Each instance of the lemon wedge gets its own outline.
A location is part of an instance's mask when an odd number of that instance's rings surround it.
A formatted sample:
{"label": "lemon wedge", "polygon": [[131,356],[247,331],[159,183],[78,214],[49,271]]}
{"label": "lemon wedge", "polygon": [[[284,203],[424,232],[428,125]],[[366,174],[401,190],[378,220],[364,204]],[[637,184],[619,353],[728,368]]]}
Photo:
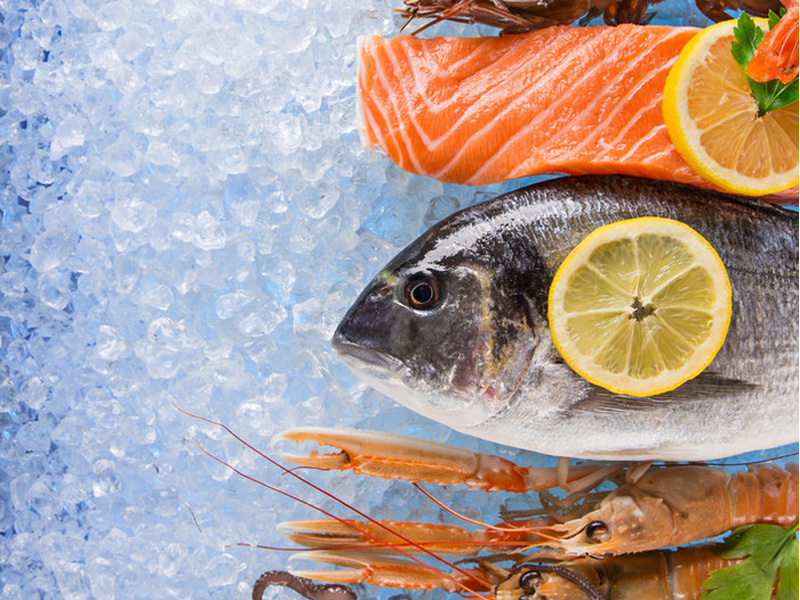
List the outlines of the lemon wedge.
{"label": "lemon wedge", "polygon": [[[746,76],[731,53],[731,43],[734,39],[735,20],[728,20],[704,29],[685,46],[666,78],[662,108],[669,135],[678,151],[694,171],[707,180],[730,192],[747,195],[764,195],[785,190],[798,184],[798,102],[760,116],[757,103],[751,94]],[[768,29],[766,19],[753,19],[765,33]]]}
{"label": "lemon wedge", "polygon": [[568,255],[555,274],[549,293],[548,316],[551,334],[558,351],[570,367],[587,380],[616,393],[637,396],[655,395],[674,389],[706,368],[720,349],[728,330],[731,313],[731,288],[725,267],[713,247],[692,228],[678,221],[654,217],[644,217],[614,223],[601,227],[590,234]]}

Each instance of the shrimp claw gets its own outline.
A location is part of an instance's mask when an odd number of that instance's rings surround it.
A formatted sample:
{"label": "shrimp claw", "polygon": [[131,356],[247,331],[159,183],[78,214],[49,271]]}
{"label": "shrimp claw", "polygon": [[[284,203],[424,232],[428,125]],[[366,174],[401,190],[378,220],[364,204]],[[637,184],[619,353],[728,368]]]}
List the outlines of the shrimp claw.
{"label": "shrimp claw", "polygon": [[[290,560],[308,560],[344,568],[334,570],[292,571],[300,577],[338,583],[366,583],[383,587],[396,587],[420,590],[442,588],[452,592],[457,588],[451,579],[442,575],[441,571],[396,557],[370,551],[352,550],[315,550],[293,554]],[[474,590],[475,582],[469,587]]]}
{"label": "shrimp claw", "polygon": [[[464,484],[474,489],[515,492],[538,491],[559,486],[558,470],[551,468],[521,467],[509,460],[498,456],[470,451],[442,444],[399,435],[341,428],[308,428],[289,429],[277,435],[272,444],[284,440],[300,443],[314,441],[322,445],[337,448],[339,452],[321,453],[315,450],[305,455],[299,455],[277,451],[284,460],[306,466],[325,469],[350,470],[357,474],[388,479],[399,479],[440,484]],[[596,464],[571,466],[566,480],[568,484],[604,479],[609,474],[608,469],[617,470],[621,467]]]}
{"label": "shrimp claw", "polygon": [[418,554],[424,550],[438,555],[457,556],[476,556],[479,552],[487,550],[502,551],[512,551],[530,546],[531,542],[529,532],[538,525],[544,526],[553,524],[549,519],[540,519],[541,523],[530,521],[482,529],[474,533],[460,527],[440,524],[398,521],[382,521],[368,522],[344,519],[340,521],[322,519],[281,523],[278,528],[286,537],[295,543],[314,549],[363,549],[376,552],[382,552],[401,547],[408,553]]}

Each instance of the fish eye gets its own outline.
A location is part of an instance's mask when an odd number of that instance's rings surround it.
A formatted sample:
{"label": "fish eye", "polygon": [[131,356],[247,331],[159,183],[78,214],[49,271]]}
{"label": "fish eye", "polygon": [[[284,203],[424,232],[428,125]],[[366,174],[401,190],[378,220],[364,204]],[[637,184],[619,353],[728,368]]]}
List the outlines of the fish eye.
{"label": "fish eye", "polygon": [[434,276],[428,273],[422,273],[412,276],[407,282],[405,288],[405,301],[410,307],[421,310],[433,309],[439,302],[440,296],[438,283]]}
{"label": "fish eye", "polygon": [[609,540],[609,528],[603,521],[591,521],[586,527],[585,532],[588,539],[594,542],[601,542]]}

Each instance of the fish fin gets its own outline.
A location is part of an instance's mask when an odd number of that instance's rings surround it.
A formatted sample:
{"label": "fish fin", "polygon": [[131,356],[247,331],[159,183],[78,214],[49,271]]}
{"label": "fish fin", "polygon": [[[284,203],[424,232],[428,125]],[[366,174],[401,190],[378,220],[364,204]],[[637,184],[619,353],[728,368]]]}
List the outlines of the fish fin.
{"label": "fish fin", "polygon": [[617,394],[598,386],[592,385],[591,390],[586,398],[575,405],[572,410],[596,413],[639,411],[666,408],[674,404],[683,404],[687,402],[700,401],[704,402],[714,398],[732,398],[738,395],[750,393],[759,385],[746,381],[725,377],[717,373],[705,371],[674,390],[659,395],[647,397],[636,397]]}

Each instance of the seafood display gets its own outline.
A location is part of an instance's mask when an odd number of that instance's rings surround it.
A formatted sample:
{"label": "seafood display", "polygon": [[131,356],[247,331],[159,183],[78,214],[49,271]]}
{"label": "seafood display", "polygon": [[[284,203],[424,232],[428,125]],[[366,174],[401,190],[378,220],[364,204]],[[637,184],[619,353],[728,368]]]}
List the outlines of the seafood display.
{"label": "seafood display", "polygon": [[[572,598],[588,589],[592,598],[638,598],[674,598],[670,595],[655,595],[654,589],[670,589],[694,598],[708,571],[731,564],[702,547],[685,548],[676,554],[653,551],[664,547],[692,543],[750,523],[771,523],[786,528],[798,520],[798,466],[752,465],[746,470],[732,471],[723,468],[693,465],[663,465],[640,472],[623,466],[591,464],[570,471],[565,483],[592,488],[602,482],[615,482],[613,491],[576,492],[560,500],[542,501],[544,515],[484,526],[473,533],[460,526],[396,521],[329,519],[284,523],[281,528],[291,541],[314,550],[298,553],[295,558],[336,566],[341,570],[300,571],[298,575],[339,583],[363,583],[412,589],[442,588],[465,594],[495,590],[492,598],[516,598],[515,589],[535,598]],[[443,483],[462,483],[480,490],[541,491],[557,484],[558,469],[530,469],[496,456],[477,454],[449,446],[382,433],[306,428],[281,433],[282,440],[300,443],[313,442],[336,451],[301,455],[283,452],[283,458],[308,467],[343,469],[384,478]],[[425,566],[417,557],[434,557],[439,563]],[[444,557],[460,557],[453,572],[443,570],[454,565]],[[615,560],[610,557],[636,552],[637,557]],[[525,564],[528,560],[545,560],[544,567]],[[463,566],[467,557],[473,557],[476,567]],[[526,573],[534,571],[540,576],[533,580]],[[531,554],[531,548],[544,548],[548,549]]]}
{"label": "seafood display", "polygon": [[[462,211],[434,226],[391,260],[362,293],[340,324],[332,342],[350,368],[373,387],[415,411],[470,435],[552,455],[611,460],[706,460],[798,441],[798,214],[680,185],[618,177],[571,177],[544,182]],[[731,325],[721,351],[705,371],[677,389],[658,396],[638,398],[617,395],[590,384],[567,367],[554,348],[546,319],[546,299],[554,271],[574,246],[592,230],[607,223],[646,215],[667,217],[689,224],[713,245],[727,269],[734,292]]]}
{"label": "seafood display", "polygon": [[[621,465],[591,464],[569,470],[565,487],[592,487],[605,480],[618,481],[616,489],[580,506],[578,512],[560,520],[549,518],[506,524],[499,528],[482,530],[474,536],[459,528],[393,522],[390,531],[403,533],[402,538],[366,523],[356,527],[352,522],[316,521],[286,524],[285,531],[294,542],[318,548],[344,544],[369,547],[376,538],[394,546],[403,546],[405,536],[441,554],[471,554],[491,549],[513,550],[535,545],[557,551],[560,557],[644,552],[710,538],[742,525],[759,522],[788,526],[798,520],[798,469],[796,463],[783,468],[767,464],[734,473],[718,468],[695,465],[673,465],[654,467],[639,475]],[[529,469],[496,456],[476,454],[443,445],[381,433],[303,428],[282,433],[280,439],[302,442],[312,441],[338,450],[326,456],[283,454],[285,460],[316,468],[336,468],[379,477],[446,484],[458,483],[488,491],[540,491],[558,486],[558,469]],[[404,460],[415,443],[423,449],[412,461]],[[393,465],[382,470],[364,469],[364,465]]]}
{"label": "seafood display", "polygon": [[[541,173],[594,174],[619,174],[682,182],[701,187],[712,187],[689,167],[671,142],[662,113],[661,103],[666,76],[683,46],[699,31],[691,27],[631,26],[612,27],[556,27],[519,35],[481,38],[364,37],[359,40],[359,76],[358,91],[360,130],[365,147],[376,149],[405,170],[449,182],[483,185]],[[781,199],[796,198],[796,192],[786,192]]]}
{"label": "seafood display", "polygon": [[552,564],[524,563],[515,568],[513,575],[498,583],[495,595],[498,600],[516,600],[523,596],[532,600],[587,600],[592,592],[604,600],[668,600],[698,598],[702,592],[702,585],[710,572],[735,564],[738,560],[721,558],[714,551],[711,545],[685,547],[676,551],[664,550],[629,556],[598,559],[586,558]]}
{"label": "seafood display", "polygon": [[[552,26],[569,24],[580,19],[584,22],[601,15],[607,25],[616,25],[625,23],[646,24],[656,15],[658,0],[597,2],[588,0],[573,2],[562,0],[535,1],[531,0],[515,0],[507,2],[499,2],[488,0],[405,0],[403,9],[398,12],[407,19],[406,24],[418,20],[431,21],[419,27],[417,33],[443,20],[490,25],[507,33],[522,32]],[[697,8],[706,16],[714,21],[720,21],[732,18],[728,11],[743,10],[753,15],[766,17],[770,10],[777,12],[780,6],[778,0],[696,0]]]}
{"label": "seafood display", "polygon": [[[711,176],[677,152],[668,97],[661,106],[667,73],[685,45],[677,66],[712,55],[694,51],[695,28],[628,26],[587,28],[549,27],[602,13],[608,24],[649,21],[648,2],[569,5],[437,0],[406,0],[406,18],[478,21],[512,31],[541,30],[497,38],[360,38],[358,99],[361,141],[408,171],[443,181],[480,185],[550,172],[583,175],[540,183],[458,212],[430,228],[391,260],[366,287],[336,329],[332,343],[347,365],[369,385],[422,415],[479,438],[559,457],[558,467],[525,467],[501,457],[386,433],[303,427],[279,434],[278,442],[312,445],[306,454],[279,450],[283,459],[303,466],[411,482],[449,514],[477,527],[374,518],[328,492],[323,493],[359,518],[346,518],[302,500],[327,518],[282,523],[278,529],[304,550],[291,557],[337,568],[265,575],[253,591],[255,599],[270,582],[291,586],[309,599],[342,593],[340,584],[359,583],[418,590],[439,589],[464,596],[497,600],[662,600],[699,598],[706,587],[714,597],[750,568],[750,584],[783,600],[796,596],[798,491],[798,465],[750,464],[746,470],[670,462],[709,460],[798,442],[798,218],[795,213],[712,191],[715,184],[738,193],[764,194],[793,185],[796,178],[746,191]],[[642,351],[632,338],[658,337],[639,322],[655,313],[659,329],[681,337],[667,317],[670,304],[640,300],[642,279],[660,291],[672,287],[683,319],[728,329],[712,342],[716,349],[685,380],[656,386],[638,374],[635,387],[616,388],[574,366],[558,326],[597,355],[611,337],[621,358]],[[418,486],[421,481],[480,490],[538,494],[539,507],[493,525],[461,515]],[[765,77],[793,78],[796,64],[796,7],[769,38],[779,57],[769,55],[756,66]],[[743,72],[761,37],[746,38],[745,28],[762,31],[743,15],[733,49],[714,49],[738,70],[728,79],[743,82],[745,99],[731,109],[747,121],[753,113]],[[763,121],[749,122],[781,160],[793,168],[791,126],[768,130]],[[714,270],[699,258],[679,259],[679,238],[687,231],[716,258]],[[747,548],[719,553],[708,545],[666,550],[729,533]],[[571,251],[597,230],[606,236],[575,259]],[[798,116],[789,90],[780,118],[790,126]],[[599,316],[611,294],[624,298],[613,318]],[[655,363],[674,352],[669,344],[650,341]],[[700,7],[715,20],[727,19],[723,5]],[[703,124],[702,134],[719,135],[720,103],[719,117]],[[268,461],[320,492],[318,487],[268,457]],[[573,320],[548,321],[548,306]],[[694,309],[725,304],[712,318]],[[570,466],[566,457],[608,461]],[[751,158],[737,170],[767,168]],[[310,585],[305,578],[332,582],[330,587]],[[703,278],[680,279],[695,267]],[[663,227],[656,233],[643,224],[657,221]],[[758,105],[758,118],[776,107]],[[730,89],[714,81],[714,94]],[[696,146],[714,147],[705,137]],[[779,199],[796,199],[793,189]]]}
{"label": "seafood display", "polygon": [[[372,386],[422,414],[476,436],[553,455],[609,460],[614,462],[528,468],[504,458],[391,434],[344,429],[302,428],[282,432],[277,441],[312,445],[305,454],[278,449],[284,460],[315,469],[336,469],[385,479],[463,485],[479,490],[538,494],[539,510],[492,525],[452,513],[477,527],[374,518],[327,494],[360,518],[345,518],[317,508],[329,518],[282,523],[279,529],[295,544],[308,548],[292,558],[337,567],[333,570],[294,570],[291,577],[421,590],[432,589],[497,600],[535,599],[646,600],[699,598],[710,572],[715,586],[726,580],[719,570],[750,560],[747,554],[716,556],[707,546],[662,550],[706,540],[744,526],[772,527],[793,539],[799,514],[798,465],[752,464],[745,471],[698,464],[651,464],[655,461],[711,459],[797,441],[797,332],[776,333],[797,320],[797,214],[763,204],[671,183],[620,177],[572,177],[541,183],[456,213],[428,230],[386,265],[359,297],[335,331],[334,345],[351,368]],[[663,395],[639,398],[615,394],[591,384],[574,373],[555,352],[546,321],[546,298],[554,272],[579,240],[599,226],[645,215],[685,222],[710,241],[727,269],[735,299],[729,334],[719,355],[699,377]],[[778,571],[767,571],[760,581],[771,589]],[[769,295],[772,315],[752,309],[766,304]],[[567,491],[566,497],[552,494],[554,487]]]}
{"label": "seafood display", "polygon": [[[707,546],[680,547],[752,526],[772,527],[795,542],[799,498],[797,465],[751,464],[746,470],[670,462],[710,460],[798,442],[798,214],[720,193],[681,158],[667,132],[662,104],[666,75],[696,28],[631,25],[587,28],[548,27],[603,12],[607,24],[649,21],[648,3],[538,7],[530,12],[524,4],[408,0],[406,17],[482,21],[510,31],[545,29],[502,38],[360,38],[358,100],[361,141],[410,172],[444,181],[480,185],[551,172],[579,175],[540,183],[458,212],[435,225],[393,258],[364,290],[337,327],[332,343],[350,369],[374,388],[415,411],[468,435],[559,457],[559,467],[524,467],[504,458],[386,433],[322,428],[296,428],[278,436],[283,442],[316,443],[335,451],[282,452],[283,459],[300,465],[395,480],[464,485],[477,490],[538,494],[539,509],[491,526],[439,506],[477,527],[374,518],[259,452],[271,463],[359,516],[346,518],[269,485],[262,484],[321,512],[326,518],[282,523],[278,528],[295,544],[310,549],[291,558],[332,565],[338,569],[265,573],[252,591],[255,599],[270,585],[288,586],[308,598],[354,598],[341,584],[360,583],[420,590],[439,588],[471,598],[518,599],[662,600],[699,597],[710,572],[747,563],[747,553],[719,556]],[[719,259],[726,307],[733,289],[732,315],[713,352],[687,382],[638,392],[596,386],[557,351],[548,322],[548,294],[557,271],[578,243],[602,226],[655,216],[688,225]],[[664,287],[674,284],[686,271],[675,254],[644,251],[630,254],[662,267],[652,278]],[[779,31],[780,77],[792,77],[791,35]],[[637,295],[624,321],[666,311],[654,303],[642,304]],[[601,251],[624,262],[617,238],[608,238]],[[703,7],[711,18],[726,19],[725,5]],[[566,457],[607,461],[569,466]],[[789,124],[797,119],[797,104],[787,100]],[[778,571],[767,571],[763,582],[770,591]],[[796,200],[796,189],[772,200]],[[784,31],[797,19],[793,12],[783,22]],[[575,269],[600,268],[586,260]],[[598,310],[587,292],[589,312]],[[693,310],[685,293],[683,310]]]}
{"label": "seafood display", "polygon": [[[745,540],[760,556],[717,556],[683,547],[774,529],[796,542],[799,330],[797,151],[797,0],[289,0],[0,0],[0,600],[300,600],[585,600],[684,600],[742,570],[755,571],[772,548],[766,533]],[[691,149],[725,148],[742,160],[715,180],[682,153],[673,121]],[[712,46],[692,44],[711,29],[695,3],[718,19],[744,8],[755,15],[786,6],[786,15],[718,23],[741,31]],[[742,69],[755,51],[754,76],[790,80],[762,109],[738,110],[777,82],[751,86]],[[710,65],[674,96],[700,100],[670,106],[669,76]],[[748,192],[729,184],[734,170],[762,183]],[[723,91],[721,103],[696,90]],[[767,586],[782,579],[766,569]],[[769,183],[787,171],[796,178]]]}

